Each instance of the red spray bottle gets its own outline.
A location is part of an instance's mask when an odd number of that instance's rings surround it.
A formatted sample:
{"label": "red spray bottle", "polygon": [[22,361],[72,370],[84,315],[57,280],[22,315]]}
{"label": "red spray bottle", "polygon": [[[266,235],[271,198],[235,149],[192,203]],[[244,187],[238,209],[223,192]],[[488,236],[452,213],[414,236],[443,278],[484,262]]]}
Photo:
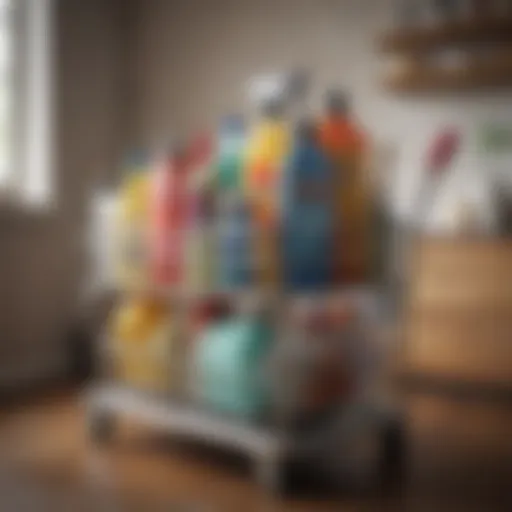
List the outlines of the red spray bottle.
{"label": "red spray bottle", "polygon": [[184,270],[184,248],[186,231],[190,220],[193,200],[189,186],[191,175],[211,154],[211,148],[210,139],[206,137],[199,137],[188,148],[176,147],[166,152],[158,162],[153,178],[150,226],[151,234],[150,238],[151,274],[154,283],[160,285],[177,285],[182,282]]}

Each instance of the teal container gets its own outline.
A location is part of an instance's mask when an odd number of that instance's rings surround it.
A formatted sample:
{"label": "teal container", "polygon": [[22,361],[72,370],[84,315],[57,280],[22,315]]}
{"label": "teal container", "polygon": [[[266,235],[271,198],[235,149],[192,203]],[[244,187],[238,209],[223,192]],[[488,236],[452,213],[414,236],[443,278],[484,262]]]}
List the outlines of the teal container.
{"label": "teal container", "polygon": [[272,331],[265,323],[255,319],[235,318],[211,327],[204,332],[195,346],[195,395],[202,403],[220,412],[234,415],[248,419],[260,418],[265,412],[269,403],[267,391],[263,376],[263,369],[272,341]]}
{"label": "teal container", "polygon": [[246,137],[245,125],[242,117],[236,115],[228,116],[222,121],[220,129],[218,147],[218,153],[216,166],[217,176],[217,185],[220,192],[240,191],[244,158],[244,152]]}

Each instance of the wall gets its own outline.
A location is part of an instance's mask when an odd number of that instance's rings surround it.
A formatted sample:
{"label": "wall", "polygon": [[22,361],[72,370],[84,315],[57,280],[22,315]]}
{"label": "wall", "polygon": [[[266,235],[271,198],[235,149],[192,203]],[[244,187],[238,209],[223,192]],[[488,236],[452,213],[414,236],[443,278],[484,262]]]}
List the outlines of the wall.
{"label": "wall", "polygon": [[[378,140],[394,144],[399,152],[397,167],[399,178],[398,205],[403,211],[409,205],[421,155],[433,130],[446,121],[470,129],[483,118],[511,118],[512,106],[510,95],[439,99],[396,99],[385,94],[377,85],[381,59],[375,54],[373,37],[387,22],[390,0],[197,0],[57,0],[58,21],[58,164],[56,170],[58,189],[56,209],[52,214],[10,218],[0,212],[1,253],[0,258],[0,383],[31,379],[64,369],[68,350],[64,334],[77,309],[84,264],[82,236],[89,193],[96,186],[114,180],[119,156],[126,144],[151,143],[175,133],[181,134],[214,123],[223,112],[245,108],[244,85],[252,74],[303,65],[313,71],[316,83],[311,106],[319,106],[322,89],[340,83],[353,93],[355,108],[362,123]],[[451,204],[467,174],[478,170],[478,160],[469,149],[463,154],[440,215],[444,222],[449,217]]]}
{"label": "wall", "polygon": [[124,115],[124,98],[120,93],[125,82],[125,36],[127,27],[124,19],[126,0],[56,0],[56,119],[57,133],[56,202],[51,212],[36,212],[12,215],[0,211],[0,231],[2,239],[2,250],[0,256],[1,335],[0,354],[0,385],[15,384],[56,374],[65,370],[69,353],[66,336],[71,321],[76,314],[84,265],[82,230],[86,216],[87,198],[92,187],[109,180],[114,173],[126,133],[127,119]]}
{"label": "wall", "polygon": [[140,48],[135,56],[134,78],[138,100],[135,105],[136,139],[151,143],[173,133],[183,133],[215,122],[222,113],[244,108],[244,85],[249,77],[256,73],[302,66],[313,71],[315,81],[311,106],[320,106],[322,92],[327,86],[342,85],[352,92],[356,111],[359,119],[377,140],[394,146],[398,152],[396,167],[398,178],[396,205],[400,212],[407,212],[413,201],[413,191],[421,165],[421,158],[435,130],[447,123],[464,128],[466,147],[445,190],[433,221],[438,226],[449,226],[458,196],[465,188],[472,197],[485,199],[485,189],[477,176],[484,171],[472,146],[477,125],[487,119],[512,118],[512,98],[510,94],[473,95],[442,98],[394,98],[379,87],[379,74],[384,61],[375,51],[375,37],[390,21],[392,0],[222,0],[175,2],[167,0],[144,0],[139,2],[137,42]]}

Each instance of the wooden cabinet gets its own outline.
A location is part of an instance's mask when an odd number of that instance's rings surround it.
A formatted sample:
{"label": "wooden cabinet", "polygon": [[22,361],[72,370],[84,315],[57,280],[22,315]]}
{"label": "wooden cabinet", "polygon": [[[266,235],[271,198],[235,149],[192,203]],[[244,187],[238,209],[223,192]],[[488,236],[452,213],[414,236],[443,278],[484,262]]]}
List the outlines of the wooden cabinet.
{"label": "wooden cabinet", "polygon": [[404,357],[405,372],[422,375],[480,383],[512,386],[512,242],[496,242],[476,240],[424,240],[417,247],[414,255],[409,304],[406,319],[406,338]]}

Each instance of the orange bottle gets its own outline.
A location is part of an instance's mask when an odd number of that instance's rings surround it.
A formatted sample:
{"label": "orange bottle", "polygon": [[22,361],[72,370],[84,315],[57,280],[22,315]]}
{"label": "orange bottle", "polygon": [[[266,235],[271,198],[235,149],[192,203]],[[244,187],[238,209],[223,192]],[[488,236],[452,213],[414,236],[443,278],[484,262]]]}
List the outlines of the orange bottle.
{"label": "orange bottle", "polygon": [[342,91],[333,91],[327,96],[326,111],[319,125],[319,135],[322,146],[331,158],[335,172],[335,186],[337,190],[335,194],[335,246],[334,277],[337,284],[360,282],[368,277],[370,259],[368,239],[370,235],[369,230],[369,185],[365,174],[364,163],[366,145],[365,136],[358,126],[351,120],[347,96]]}

